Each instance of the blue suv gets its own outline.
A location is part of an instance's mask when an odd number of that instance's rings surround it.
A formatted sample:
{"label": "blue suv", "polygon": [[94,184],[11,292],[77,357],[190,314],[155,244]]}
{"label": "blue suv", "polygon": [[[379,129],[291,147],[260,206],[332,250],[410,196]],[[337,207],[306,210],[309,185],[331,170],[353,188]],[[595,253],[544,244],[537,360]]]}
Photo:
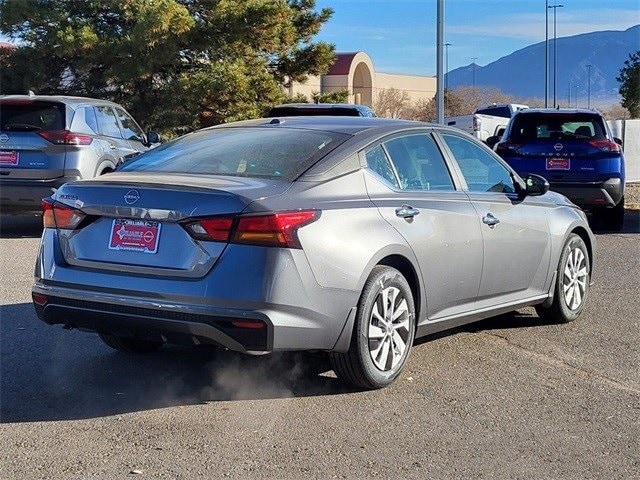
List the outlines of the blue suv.
{"label": "blue suv", "polygon": [[625,169],[621,141],[613,137],[602,115],[593,110],[543,109],[530,109],[517,112],[511,120],[501,140],[495,144],[494,150],[523,177],[529,174],[543,175],[549,182],[551,189],[563,194],[580,207],[593,213],[608,230],[621,230],[624,222],[624,203]]}

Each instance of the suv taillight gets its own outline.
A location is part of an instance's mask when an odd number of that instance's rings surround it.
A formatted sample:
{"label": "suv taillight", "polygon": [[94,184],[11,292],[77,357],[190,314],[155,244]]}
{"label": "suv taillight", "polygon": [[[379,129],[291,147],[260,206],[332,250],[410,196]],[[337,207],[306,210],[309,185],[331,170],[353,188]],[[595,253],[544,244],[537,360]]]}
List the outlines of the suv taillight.
{"label": "suv taillight", "polygon": [[42,200],[43,218],[43,224],[44,228],[72,229],[76,229],[86,216],[84,213],[79,210],[57,203],[50,198]]}
{"label": "suv taillight", "polygon": [[600,140],[593,140],[589,141],[590,145],[597,148],[602,151],[608,152],[612,152],[617,153],[621,151],[620,146],[616,143],[606,139],[602,139]]}
{"label": "suv taillight", "polygon": [[41,131],[37,133],[51,143],[61,145],[87,145],[91,144],[93,139],[91,136],[72,132],[67,130],[53,130],[49,131]]}
{"label": "suv taillight", "polygon": [[241,216],[235,219],[231,217],[216,217],[205,219],[201,219],[185,223],[184,226],[194,238],[201,240],[290,248],[301,248],[297,233],[299,228],[313,222],[319,218],[320,212],[315,210],[303,210],[305,211],[283,212],[273,213],[265,215],[253,215]]}
{"label": "suv taillight", "polygon": [[505,142],[500,142],[496,147],[496,152],[503,150],[505,150],[509,152],[515,152],[523,146],[523,144],[519,143],[515,143],[507,141],[503,141]]}

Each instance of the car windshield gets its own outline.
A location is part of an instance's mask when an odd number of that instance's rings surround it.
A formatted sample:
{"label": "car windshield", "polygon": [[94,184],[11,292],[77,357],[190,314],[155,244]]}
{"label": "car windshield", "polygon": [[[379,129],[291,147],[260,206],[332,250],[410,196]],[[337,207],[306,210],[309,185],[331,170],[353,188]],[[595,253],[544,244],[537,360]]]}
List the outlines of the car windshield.
{"label": "car windshield", "polygon": [[606,138],[603,122],[599,116],[587,113],[583,114],[529,113],[531,114],[521,114],[514,118],[514,124],[511,130],[510,137],[515,142],[543,139],[559,140],[568,139],[602,139]]}
{"label": "car windshield", "polygon": [[7,131],[47,131],[64,129],[65,121],[65,104],[39,101],[4,101],[0,103],[0,129]]}
{"label": "car windshield", "polygon": [[294,180],[316,162],[348,138],[348,135],[331,132],[275,127],[235,127],[203,130],[186,135],[143,154],[121,167],[120,171],[140,171],[241,176]]}

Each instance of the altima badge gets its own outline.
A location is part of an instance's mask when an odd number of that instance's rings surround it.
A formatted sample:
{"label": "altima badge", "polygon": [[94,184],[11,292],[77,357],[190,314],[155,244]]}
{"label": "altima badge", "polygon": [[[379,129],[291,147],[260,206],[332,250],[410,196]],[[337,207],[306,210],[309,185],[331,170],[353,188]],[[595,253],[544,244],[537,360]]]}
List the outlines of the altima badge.
{"label": "altima badge", "polygon": [[140,198],[140,193],[136,190],[129,190],[124,196],[125,203],[129,205],[135,204]]}

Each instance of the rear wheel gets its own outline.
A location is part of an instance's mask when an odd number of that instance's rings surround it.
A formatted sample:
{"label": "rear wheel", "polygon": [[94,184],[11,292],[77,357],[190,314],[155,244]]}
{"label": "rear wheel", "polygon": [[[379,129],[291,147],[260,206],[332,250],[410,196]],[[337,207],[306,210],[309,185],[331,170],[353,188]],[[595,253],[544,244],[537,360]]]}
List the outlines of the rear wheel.
{"label": "rear wheel", "polygon": [[400,373],[407,361],[415,334],[415,308],[410,286],[402,274],[396,269],[386,266],[375,266],[365,285],[359,303],[349,350],[345,353],[331,353],[330,357],[332,368],[338,377],[357,386],[369,389],[381,388],[391,384]]}
{"label": "rear wheel", "polygon": [[121,337],[116,335],[105,333],[98,333],[103,342],[113,349],[126,353],[148,353],[158,349],[164,344],[158,341],[156,342],[137,338],[125,337]]}
{"label": "rear wheel", "polygon": [[590,263],[586,244],[578,234],[571,234],[565,244],[559,262],[553,301],[551,305],[547,307],[540,305],[536,306],[536,311],[540,317],[548,321],[562,323],[567,323],[576,319],[584,307],[589,290],[590,282]]}

